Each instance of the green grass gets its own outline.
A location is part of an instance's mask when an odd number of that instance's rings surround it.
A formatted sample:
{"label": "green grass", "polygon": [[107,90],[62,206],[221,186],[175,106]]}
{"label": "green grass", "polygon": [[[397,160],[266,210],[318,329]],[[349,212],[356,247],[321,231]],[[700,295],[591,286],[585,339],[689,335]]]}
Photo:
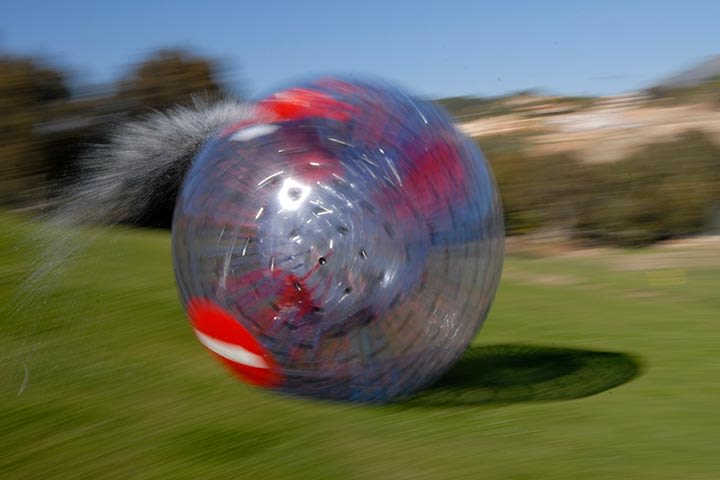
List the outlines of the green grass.
{"label": "green grass", "polygon": [[[135,479],[158,478],[352,479],[489,478],[495,479],[584,478],[719,479],[720,475],[720,257],[718,248],[650,249],[639,251],[608,251],[577,257],[510,256],[495,305],[472,350],[438,386],[409,401],[386,406],[357,406],[288,398],[248,387],[234,380],[206,354],[193,337],[176,297],[167,233],[115,229],[63,266],[60,275],[47,274],[29,287],[17,290],[46,240],[35,227],[3,215],[0,226],[0,478],[25,479],[52,478]],[[81,232],[71,245],[94,234]]]}

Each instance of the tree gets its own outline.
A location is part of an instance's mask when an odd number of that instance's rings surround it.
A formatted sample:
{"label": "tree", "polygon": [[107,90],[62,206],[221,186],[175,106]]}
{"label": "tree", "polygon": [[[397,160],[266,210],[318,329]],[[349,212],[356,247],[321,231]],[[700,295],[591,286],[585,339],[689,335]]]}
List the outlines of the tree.
{"label": "tree", "polygon": [[712,218],[720,201],[720,148],[702,132],[689,132],[676,140],[647,146],[618,163],[597,165],[591,169],[593,193],[580,208],[580,219],[576,232],[578,236],[625,245],[642,245],[673,237],[699,234],[711,227]]}
{"label": "tree", "polygon": [[43,187],[49,170],[47,149],[43,139],[37,132],[37,126],[48,118],[53,107],[69,97],[63,74],[57,70],[43,66],[35,59],[5,56],[0,59],[0,203],[15,203],[22,200],[31,191]]}
{"label": "tree", "polygon": [[146,112],[151,109],[163,110],[176,105],[185,105],[190,103],[193,95],[215,97],[224,94],[223,89],[217,80],[217,66],[214,61],[197,56],[182,50],[173,49],[158,51],[136,67],[125,79],[120,82],[118,96],[120,101],[124,103],[131,114],[136,114]]}

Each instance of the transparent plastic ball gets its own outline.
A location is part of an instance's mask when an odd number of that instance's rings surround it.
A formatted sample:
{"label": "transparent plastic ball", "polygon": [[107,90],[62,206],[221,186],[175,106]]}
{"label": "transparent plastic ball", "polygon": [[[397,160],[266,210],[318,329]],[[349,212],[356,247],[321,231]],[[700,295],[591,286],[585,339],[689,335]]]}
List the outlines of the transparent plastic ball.
{"label": "transparent plastic ball", "polygon": [[382,402],[406,397],[439,377],[459,358],[482,326],[498,284],[503,258],[503,221],[497,191],[486,161],[474,143],[462,135],[440,108],[383,83],[324,78],[281,91],[254,104],[251,119],[228,126],[206,144],[187,173],[176,206],[173,224],[173,258],[180,295],[198,339],[215,356],[248,383],[293,394],[336,400]]}

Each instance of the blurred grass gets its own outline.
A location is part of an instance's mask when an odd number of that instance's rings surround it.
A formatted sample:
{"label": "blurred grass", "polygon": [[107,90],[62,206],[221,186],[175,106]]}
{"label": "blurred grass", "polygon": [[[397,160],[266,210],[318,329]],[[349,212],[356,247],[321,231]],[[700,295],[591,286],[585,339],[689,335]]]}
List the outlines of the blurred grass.
{"label": "blurred grass", "polygon": [[[511,256],[491,316],[469,355],[480,350],[494,360],[524,347],[547,357],[526,356],[532,365],[514,364],[524,376],[575,351],[591,358],[626,358],[640,363],[643,372],[630,381],[591,396],[509,395],[492,401],[421,403],[437,389],[410,401],[386,406],[352,406],[281,397],[245,386],[231,378],[194,340],[176,296],[167,233],[116,229],[66,264],[58,278],[51,276],[18,292],[17,287],[32,268],[42,243],[53,239],[37,235],[37,227],[3,215],[0,220],[0,478],[25,479],[50,478],[254,478],[271,479],[374,478],[410,479],[427,478],[612,478],[695,479],[720,477],[720,359],[719,355],[720,259],[718,248],[606,250],[584,256]],[[476,381],[499,389],[507,379],[471,370],[484,365],[467,356],[441,387],[467,389]],[[491,371],[513,375],[513,361]],[[575,377],[594,376],[592,368]],[[78,241],[91,233],[78,232]]]}

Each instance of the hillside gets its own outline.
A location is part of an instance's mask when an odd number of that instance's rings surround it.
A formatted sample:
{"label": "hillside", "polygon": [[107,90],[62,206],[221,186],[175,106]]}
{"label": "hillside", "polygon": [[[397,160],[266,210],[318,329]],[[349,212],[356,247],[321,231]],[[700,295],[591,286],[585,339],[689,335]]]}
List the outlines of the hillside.
{"label": "hillside", "polygon": [[720,54],[706,59],[686,69],[671,75],[657,82],[654,88],[671,89],[693,87],[710,80],[714,78],[720,77]]}
{"label": "hillside", "polygon": [[487,323],[467,353],[442,381],[409,401],[381,407],[302,400],[248,387],[230,377],[196,342],[178,301],[169,260],[170,236],[163,232],[119,230],[99,237],[96,231],[81,233],[102,240],[64,264],[37,290],[15,290],[34,266],[27,260],[38,257],[37,239],[54,237],[51,228],[30,229],[29,222],[0,217],[0,250],[4,255],[0,270],[0,302],[8,306],[0,326],[0,477],[10,479],[166,479],[255,478],[266,479],[460,479],[603,479],[648,478],[664,480],[717,478],[718,400],[720,365],[715,359],[720,328],[717,321],[720,260],[718,245],[686,245],[637,251],[612,250],[572,252],[556,256],[509,254],[498,295]]}
{"label": "hillside", "polygon": [[674,139],[691,130],[701,131],[720,144],[720,101],[720,82],[710,81],[683,90],[656,92],[635,92],[609,97],[566,97],[541,95],[525,92],[515,95],[487,99],[471,97],[458,97],[438,100],[459,122],[463,131],[473,137],[492,137],[500,135],[516,135],[523,137],[523,143],[531,152],[539,155],[552,154],[568,154],[581,162],[594,163],[615,161],[623,158],[645,145]]}

